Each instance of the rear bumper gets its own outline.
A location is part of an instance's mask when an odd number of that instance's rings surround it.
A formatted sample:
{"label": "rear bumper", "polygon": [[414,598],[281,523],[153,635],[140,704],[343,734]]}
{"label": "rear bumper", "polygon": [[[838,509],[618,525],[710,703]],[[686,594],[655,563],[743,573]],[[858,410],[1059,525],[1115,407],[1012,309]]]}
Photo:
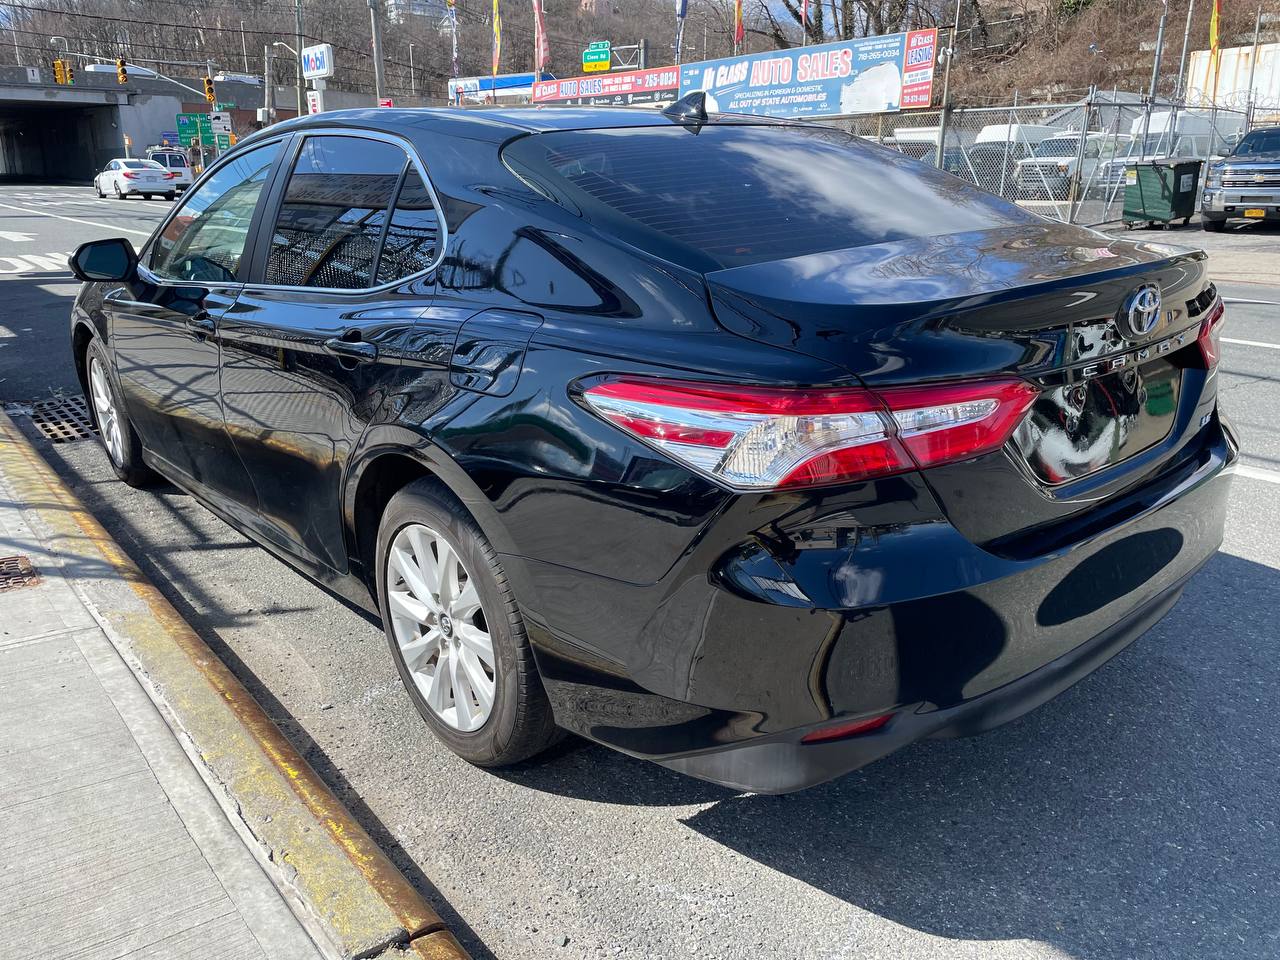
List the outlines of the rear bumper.
{"label": "rear bumper", "polygon": [[753,742],[733,748],[659,760],[661,764],[674,770],[736,789],[760,793],[786,793],[812,786],[851,772],[919,739],[978,735],[1012,721],[1059,695],[1107,662],[1164,617],[1178,600],[1187,581],[1209,558],[1103,632],[1047,664],[996,689],[948,708],[930,710],[926,703],[898,711],[886,725],[873,732],[844,740],[807,744],[801,742],[799,734]]}
{"label": "rear bumper", "polygon": [[[918,738],[974,734],[1017,717],[1059,693],[1113,656],[1167,612],[1189,579],[1220,547],[1236,443],[1215,413],[1175,468],[1112,503],[1113,520],[1080,540],[1022,559],[994,554],[975,545],[930,507],[929,490],[908,475],[823,498],[742,498],[709,526],[680,564],[656,584],[629,584],[515,557],[503,557],[526,616],[540,671],[559,725],[611,747],[735,789],[774,793],[800,789],[851,771]],[[877,731],[842,741],[803,745],[802,737],[832,723],[893,712],[895,718]]]}

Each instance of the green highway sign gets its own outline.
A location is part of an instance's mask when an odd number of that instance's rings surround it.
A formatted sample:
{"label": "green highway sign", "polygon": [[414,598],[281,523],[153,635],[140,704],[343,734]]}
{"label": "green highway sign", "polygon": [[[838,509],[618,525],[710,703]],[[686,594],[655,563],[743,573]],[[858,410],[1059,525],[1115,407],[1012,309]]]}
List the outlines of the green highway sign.
{"label": "green highway sign", "polygon": [[584,72],[596,72],[609,70],[611,66],[611,48],[610,41],[597,41],[592,43],[582,53],[582,64]]}
{"label": "green highway sign", "polygon": [[219,151],[225,151],[230,149],[230,134],[216,134],[216,146]]}
{"label": "green highway sign", "polygon": [[219,102],[215,104],[216,111],[228,111],[235,108],[237,104],[226,102]]}
{"label": "green highway sign", "polygon": [[180,142],[187,144],[197,141],[206,144],[213,144],[214,140],[210,117],[205,113],[181,113],[176,115],[176,127]]}

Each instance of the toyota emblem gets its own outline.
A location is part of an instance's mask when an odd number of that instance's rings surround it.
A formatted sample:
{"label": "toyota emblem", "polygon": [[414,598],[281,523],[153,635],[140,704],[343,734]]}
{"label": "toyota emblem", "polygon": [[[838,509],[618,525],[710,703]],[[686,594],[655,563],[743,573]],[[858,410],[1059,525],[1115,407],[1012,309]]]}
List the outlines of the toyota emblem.
{"label": "toyota emblem", "polygon": [[1159,322],[1162,300],[1160,288],[1154,284],[1143,284],[1130,293],[1121,309],[1121,316],[1131,336],[1140,337],[1150,333]]}

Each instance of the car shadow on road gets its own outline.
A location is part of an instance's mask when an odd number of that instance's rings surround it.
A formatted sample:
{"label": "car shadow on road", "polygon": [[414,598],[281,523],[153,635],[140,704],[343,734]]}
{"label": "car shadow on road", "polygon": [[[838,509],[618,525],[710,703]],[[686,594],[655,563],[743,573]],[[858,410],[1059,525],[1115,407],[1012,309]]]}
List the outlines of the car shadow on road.
{"label": "car shadow on road", "polygon": [[1033,940],[1050,944],[1070,957],[1254,957],[1279,955],[1280,766],[1275,763],[1280,696],[1280,666],[1275,656],[1275,607],[1280,595],[1280,570],[1220,553],[1191,584],[1169,617],[1100,671],[1034,713],[982,738],[923,742],[836,782],[784,797],[711,795],[714,789],[597,748],[566,752],[553,763],[511,776],[525,785],[615,803],[712,803],[682,821],[688,826],[751,859],[879,916],[932,935],[963,940]]}

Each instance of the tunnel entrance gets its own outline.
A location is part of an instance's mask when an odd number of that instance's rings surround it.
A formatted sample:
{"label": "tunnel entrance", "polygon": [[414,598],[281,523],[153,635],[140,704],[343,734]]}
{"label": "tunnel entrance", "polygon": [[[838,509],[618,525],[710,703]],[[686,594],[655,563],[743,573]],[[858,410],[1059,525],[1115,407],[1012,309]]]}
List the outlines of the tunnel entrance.
{"label": "tunnel entrance", "polygon": [[0,102],[0,183],[69,182],[88,183],[110,159],[124,155],[119,134],[119,106],[78,103],[24,103]]}

